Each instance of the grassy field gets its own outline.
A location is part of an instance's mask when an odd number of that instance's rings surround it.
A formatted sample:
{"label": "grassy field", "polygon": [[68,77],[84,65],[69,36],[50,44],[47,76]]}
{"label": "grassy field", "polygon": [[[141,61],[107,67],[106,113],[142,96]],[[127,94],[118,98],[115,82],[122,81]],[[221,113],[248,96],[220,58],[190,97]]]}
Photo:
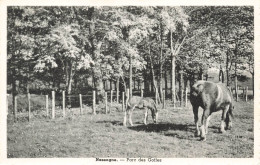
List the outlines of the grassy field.
{"label": "grassy field", "polygon": [[[253,102],[241,102],[235,104],[233,129],[223,134],[218,133],[218,128],[220,124],[221,112],[213,114],[211,120],[207,137],[207,141],[201,142],[198,137],[194,137],[195,128],[193,120],[193,114],[190,106],[186,109],[174,109],[168,104],[167,108],[160,111],[158,124],[150,124],[146,126],[142,124],[144,113],[140,110],[136,110],[133,115],[134,127],[123,127],[122,123],[123,117],[120,107],[112,109],[110,114],[99,113],[95,116],[90,114],[91,110],[89,107],[82,116],[78,114],[78,109],[71,110],[65,119],[58,117],[55,120],[47,119],[43,113],[36,110],[31,122],[27,122],[25,118],[26,114],[20,115],[18,123],[13,123],[11,115],[9,113],[7,124],[7,148],[8,158],[26,158],[45,157],[49,158],[56,157],[73,157],[77,158],[88,157],[155,157],[160,158],[213,157],[224,157],[228,158],[233,157],[238,158],[253,157],[254,139],[254,115]],[[149,122],[151,123],[151,117],[149,113]]]}

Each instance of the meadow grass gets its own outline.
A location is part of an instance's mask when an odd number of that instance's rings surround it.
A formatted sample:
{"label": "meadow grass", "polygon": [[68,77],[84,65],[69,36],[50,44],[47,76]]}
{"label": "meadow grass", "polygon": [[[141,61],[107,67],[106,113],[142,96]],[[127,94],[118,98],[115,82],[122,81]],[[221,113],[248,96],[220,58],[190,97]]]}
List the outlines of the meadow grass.
{"label": "meadow grass", "polygon": [[[7,148],[8,158],[35,158],[72,157],[76,158],[103,157],[147,157],[170,158],[184,158],[189,157],[193,158],[212,157],[223,158],[242,158],[253,157],[254,141],[254,116],[253,102],[239,102],[235,103],[233,129],[223,134],[218,133],[218,129],[220,124],[221,112],[218,112],[212,115],[209,127],[209,131],[206,142],[199,141],[199,138],[194,136],[195,129],[192,110],[190,105],[186,108],[177,110],[169,106],[165,109],[160,110],[159,119],[159,124],[151,124],[152,120],[149,112],[148,125],[142,123],[144,115],[142,110],[136,109],[133,114],[133,120],[134,126],[123,127],[122,123],[124,114],[120,108],[111,109],[111,113],[105,114],[97,108],[98,115],[91,115],[91,108],[84,109],[84,113],[81,116],[78,109],[68,111],[65,119],[58,115],[56,119],[49,119],[42,113],[33,114],[32,120],[28,122],[25,116],[20,115],[20,120],[14,124],[11,113],[9,114],[7,124]],[[202,112],[200,109],[200,117]]]}

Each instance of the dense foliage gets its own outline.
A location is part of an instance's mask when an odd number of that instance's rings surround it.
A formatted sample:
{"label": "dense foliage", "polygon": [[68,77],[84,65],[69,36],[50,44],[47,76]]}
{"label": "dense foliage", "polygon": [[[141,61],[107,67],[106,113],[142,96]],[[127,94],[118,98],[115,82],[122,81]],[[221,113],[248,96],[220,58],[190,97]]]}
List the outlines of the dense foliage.
{"label": "dense foliage", "polygon": [[[116,7],[21,7],[8,7],[8,55],[8,83],[12,88],[12,94],[27,92],[31,90],[66,90],[67,94],[80,91],[85,88],[97,89],[102,97],[104,90],[104,81],[116,82],[116,88],[128,89],[132,90],[132,80],[139,82],[144,82],[144,87],[147,91],[158,88],[161,94],[163,88],[171,88],[172,97],[175,97],[175,80],[179,80],[180,89],[187,84],[188,79],[191,83],[196,79],[202,79],[207,73],[207,69],[212,67],[224,69],[227,84],[231,84],[231,79],[237,80],[237,76],[241,75],[246,70],[254,76],[254,53],[253,49],[254,41],[253,7],[180,7],[138,7],[132,6]],[[171,80],[171,86],[167,85]]]}

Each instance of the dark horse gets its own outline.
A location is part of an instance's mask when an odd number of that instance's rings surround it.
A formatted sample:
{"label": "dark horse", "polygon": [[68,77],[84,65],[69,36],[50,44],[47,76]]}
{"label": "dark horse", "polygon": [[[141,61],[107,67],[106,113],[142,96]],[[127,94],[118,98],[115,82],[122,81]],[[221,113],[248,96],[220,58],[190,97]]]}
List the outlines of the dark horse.
{"label": "dark horse", "polygon": [[[196,127],[196,131],[195,136],[200,136],[202,140],[206,140],[206,135],[208,131],[208,124],[212,113],[221,110],[223,110],[222,114],[222,118],[220,127],[220,131],[221,133],[225,132],[225,129],[231,129],[232,125],[232,123],[231,119],[233,116],[232,112],[233,110],[233,100],[231,92],[224,84],[220,83],[215,83],[201,80],[199,81],[198,81],[192,86],[190,99],[193,109],[195,123]],[[203,108],[204,111],[202,117],[202,125],[199,130],[198,117],[198,109],[199,107]],[[226,128],[225,126],[226,123]]]}

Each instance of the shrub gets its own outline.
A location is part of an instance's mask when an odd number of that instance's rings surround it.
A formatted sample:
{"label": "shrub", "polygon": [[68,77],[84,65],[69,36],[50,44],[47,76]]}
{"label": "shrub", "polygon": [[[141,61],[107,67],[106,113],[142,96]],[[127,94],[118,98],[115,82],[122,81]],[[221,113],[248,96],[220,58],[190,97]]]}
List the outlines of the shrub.
{"label": "shrub", "polygon": [[[45,100],[45,95],[39,95],[31,94],[31,100],[30,98],[31,107],[31,111],[34,111],[44,109],[46,105]],[[17,111],[20,112],[28,111],[28,100],[27,95],[17,95]],[[8,99],[8,108],[9,112],[14,110],[13,109],[12,96],[13,95],[9,95],[7,99]],[[51,101],[49,98],[49,102],[48,103],[50,107],[51,105]]]}

